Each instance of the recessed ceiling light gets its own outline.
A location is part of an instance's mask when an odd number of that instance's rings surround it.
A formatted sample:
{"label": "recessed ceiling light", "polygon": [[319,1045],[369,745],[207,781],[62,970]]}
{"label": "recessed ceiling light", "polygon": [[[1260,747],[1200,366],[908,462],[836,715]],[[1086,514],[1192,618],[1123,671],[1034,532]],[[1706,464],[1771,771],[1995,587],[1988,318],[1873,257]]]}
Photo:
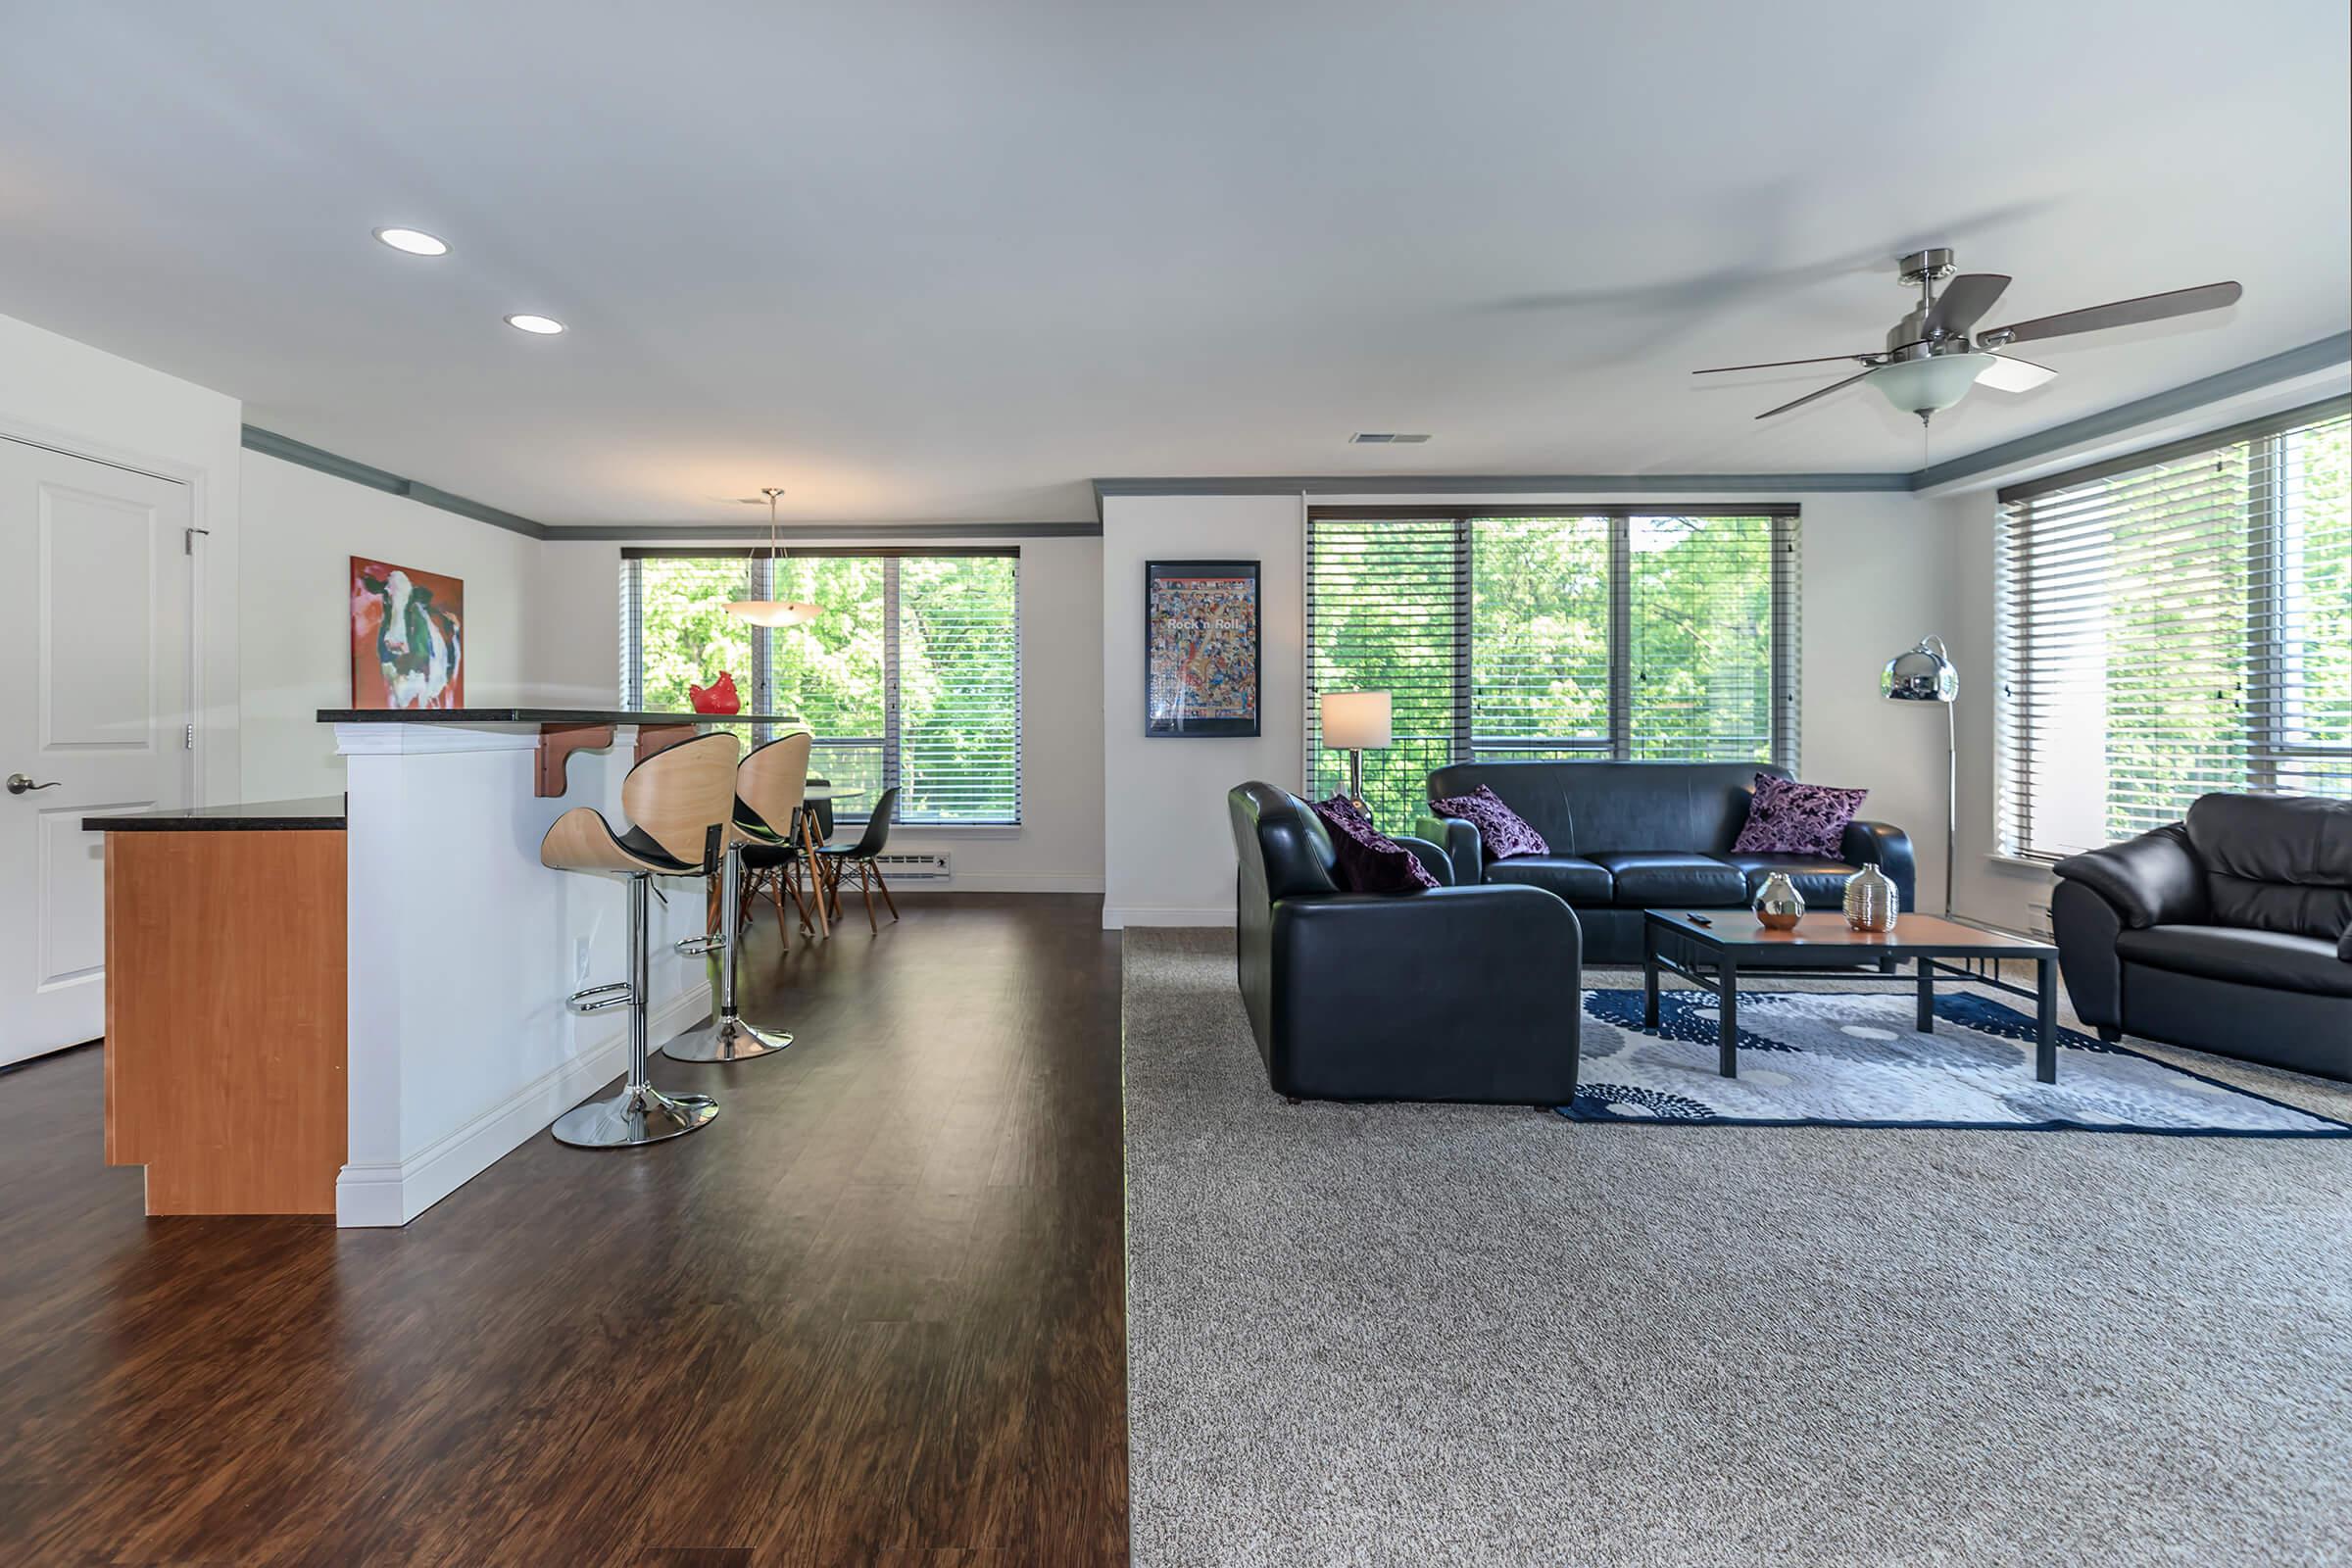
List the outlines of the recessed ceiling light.
{"label": "recessed ceiling light", "polygon": [[1432,439],[1427,433],[1356,432],[1349,436],[1349,444],[1379,445],[1396,444],[1423,444]]}
{"label": "recessed ceiling light", "polygon": [[564,332],[566,327],[560,321],[544,316],[528,314],[508,315],[505,318],[506,322],[516,329],[533,334],[552,335]]}
{"label": "recessed ceiling light", "polygon": [[375,228],[372,233],[380,242],[401,252],[423,257],[437,257],[447,254],[449,247],[446,242],[428,232],[407,227],[391,226]]}

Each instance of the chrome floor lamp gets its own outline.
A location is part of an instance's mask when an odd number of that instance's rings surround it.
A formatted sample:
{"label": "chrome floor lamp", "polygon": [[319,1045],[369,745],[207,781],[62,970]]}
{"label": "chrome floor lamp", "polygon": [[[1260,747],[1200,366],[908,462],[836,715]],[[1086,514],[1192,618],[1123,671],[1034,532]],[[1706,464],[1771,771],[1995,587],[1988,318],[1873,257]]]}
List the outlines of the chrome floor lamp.
{"label": "chrome floor lamp", "polygon": [[1958,689],[1958,674],[1941,637],[1932,634],[1886,664],[1882,676],[1882,696],[1888,701],[1939,703],[1947,717],[1947,765],[1946,788],[1947,827],[1945,843],[1944,917],[1953,918],[1953,876],[1956,837],[1956,718],[1954,710]]}

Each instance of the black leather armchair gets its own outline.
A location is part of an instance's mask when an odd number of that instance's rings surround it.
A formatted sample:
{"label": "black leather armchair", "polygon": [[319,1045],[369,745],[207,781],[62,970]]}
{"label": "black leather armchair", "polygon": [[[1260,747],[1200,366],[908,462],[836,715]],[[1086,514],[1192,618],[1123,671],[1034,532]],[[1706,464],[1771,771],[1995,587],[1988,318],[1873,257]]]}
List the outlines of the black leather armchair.
{"label": "black leather armchair", "polygon": [[2185,820],[2059,862],[2051,908],[2064,982],[2078,1014],[2111,1043],[2125,1033],[2338,1078],[2352,1078],[2352,802],[2211,794],[2194,803]]}
{"label": "black leather armchair", "polygon": [[[1273,1089],[1295,1098],[1481,1102],[1555,1105],[1573,1099],[1577,1077],[1582,993],[1577,916],[1549,892],[1526,887],[1451,887],[1396,895],[1344,894],[1333,880],[1334,852],[1322,822],[1302,801],[1270,785],[1253,781],[1229,791],[1229,815],[1237,850],[1237,932],[1240,989]],[[1437,845],[1401,839],[1445,884],[1450,869]]]}

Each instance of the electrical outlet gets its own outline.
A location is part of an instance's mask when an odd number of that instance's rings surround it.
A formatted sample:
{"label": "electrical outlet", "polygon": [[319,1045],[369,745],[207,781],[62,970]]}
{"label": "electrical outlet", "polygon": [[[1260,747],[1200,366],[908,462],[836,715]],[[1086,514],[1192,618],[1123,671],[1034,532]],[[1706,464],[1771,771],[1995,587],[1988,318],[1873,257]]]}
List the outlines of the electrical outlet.
{"label": "electrical outlet", "polygon": [[575,970],[577,982],[584,987],[588,982],[590,977],[590,941],[586,936],[575,938]]}

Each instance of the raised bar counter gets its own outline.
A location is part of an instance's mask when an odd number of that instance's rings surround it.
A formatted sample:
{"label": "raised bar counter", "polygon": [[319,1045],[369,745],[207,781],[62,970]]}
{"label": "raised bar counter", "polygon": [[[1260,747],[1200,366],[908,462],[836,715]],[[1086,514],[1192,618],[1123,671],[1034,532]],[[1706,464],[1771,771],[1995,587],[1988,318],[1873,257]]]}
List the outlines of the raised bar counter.
{"label": "raised bar counter", "polygon": [[438,710],[318,710],[317,716],[321,723],[478,724],[497,723],[633,725],[651,727],[708,724],[798,724],[804,721],[797,715],[782,713],[712,713],[669,711],[510,707]]}
{"label": "raised bar counter", "polygon": [[[511,706],[431,711],[321,710],[345,763],[344,796],[87,816],[83,825],[105,835],[107,1159],[145,1167],[150,1214],[311,1213],[350,1226],[401,1226],[588,1097],[623,1066],[628,1031],[619,1012],[572,1014],[564,1001],[575,989],[627,975],[623,888],[616,879],[561,874],[540,864],[540,840],[563,811],[584,804],[622,823],[621,782],[635,760],[710,729],[798,725],[796,716]],[[705,930],[703,891],[657,906],[648,1000],[656,1044],[705,1020],[711,1010],[708,961],[677,950]]]}
{"label": "raised bar counter", "polygon": [[555,798],[567,793],[566,762],[574,752],[610,748],[617,727],[634,727],[636,762],[701,733],[704,727],[731,725],[798,725],[804,722],[798,715],[778,713],[719,713],[520,707],[437,710],[320,710],[318,721],[339,725],[431,725],[477,729],[535,725],[538,731],[532,792],[539,798]]}

